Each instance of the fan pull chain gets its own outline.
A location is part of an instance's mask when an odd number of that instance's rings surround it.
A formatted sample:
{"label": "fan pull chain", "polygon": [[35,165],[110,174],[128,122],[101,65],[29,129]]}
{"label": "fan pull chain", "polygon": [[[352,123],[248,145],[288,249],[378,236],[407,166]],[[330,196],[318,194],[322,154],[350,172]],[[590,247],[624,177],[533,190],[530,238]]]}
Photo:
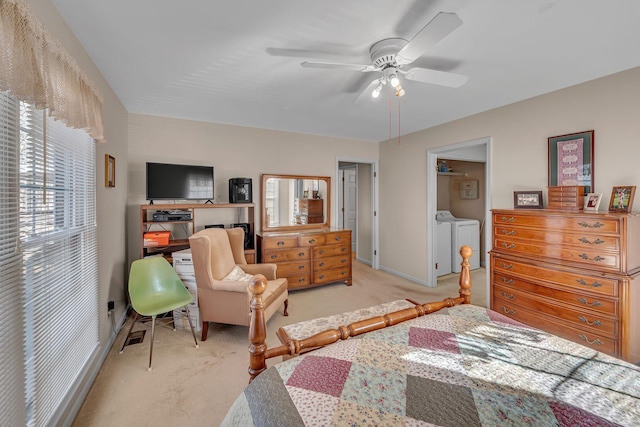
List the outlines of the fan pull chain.
{"label": "fan pull chain", "polygon": [[400,123],[401,111],[400,104],[401,106],[401,101],[400,97],[397,98],[398,106],[398,135],[397,140],[398,146],[401,146],[400,138],[401,136],[401,130]]}
{"label": "fan pull chain", "polygon": [[389,142],[391,142],[393,138],[392,131],[392,112],[393,108],[392,107],[393,101],[389,91],[387,91],[388,95],[388,99],[389,117]]}

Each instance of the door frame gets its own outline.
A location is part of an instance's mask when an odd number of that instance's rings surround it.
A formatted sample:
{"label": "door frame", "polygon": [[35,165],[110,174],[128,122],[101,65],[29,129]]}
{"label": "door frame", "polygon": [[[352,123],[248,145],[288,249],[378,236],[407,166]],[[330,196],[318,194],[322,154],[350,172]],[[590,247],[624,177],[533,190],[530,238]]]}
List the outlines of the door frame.
{"label": "door frame", "polygon": [[[341,187],[338,181],[340,166],[338,165],[342,162],[361,164],[366,164],[371,166],[371,189],[372,211],[370,212],[372,219],[372,240],[371,245],[372,249],[371,258],[372,262],[371,265],[372,269],[379,269],[379,230],[378,232],[379,224],[377,213],[379,209],[378,203],[379,199],[378,178],[377,180],[378,170],[378,160],[348,157],[336,157],[335,172],[334,194],[339,198],[341,195]],[[340,214],[337,200],[335,200],[333,217],[334,215],[336,225]],[[358,244],[357,230],[359,221],[356,221],[356,248]]]}
{"label": "door frame", "polygon": [[[491,137],[484,137],[478,139],[430,149],[427,150],[427,200],[426,217],[427,243],[426,270],[427,284],[432,287],[437,287],[437,278],[435,265],[436,241],[436,223],[435,219],[437,207],[437,172],[436,167],[438,158],[444,158],[456,160],[479,161],[462,157],[456,158],[454,152],[463,149],[475,147],[484,147],[485,177],[484,194],[485,218],[482,236],[484,250],[487,254],[492,248],[491,232],[492,228],[491,205]],[[488,287],[490,268],[486,268],[486,282]],[[489,306],[489,295],[487,291],[487,306]]]}

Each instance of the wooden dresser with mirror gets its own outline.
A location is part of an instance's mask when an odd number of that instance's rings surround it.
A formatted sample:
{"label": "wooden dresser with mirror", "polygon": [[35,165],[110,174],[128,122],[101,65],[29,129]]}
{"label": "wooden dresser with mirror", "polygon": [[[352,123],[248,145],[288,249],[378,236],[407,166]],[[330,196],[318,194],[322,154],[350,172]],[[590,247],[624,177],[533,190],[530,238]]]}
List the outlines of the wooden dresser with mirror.
{"label": "wooden dresser with mirror", "polygon": [[335,282],[344,282],[348,285],[352,285],[351,230],[346,229],[342,230],[330,228],[331,219],[331,177],[318,176],[279,175],[263,174],[261,182],[261,231],[257,235],[257,253],[259,262],[277,263],[277,276],[287,278],[290,290],[312,287]]}

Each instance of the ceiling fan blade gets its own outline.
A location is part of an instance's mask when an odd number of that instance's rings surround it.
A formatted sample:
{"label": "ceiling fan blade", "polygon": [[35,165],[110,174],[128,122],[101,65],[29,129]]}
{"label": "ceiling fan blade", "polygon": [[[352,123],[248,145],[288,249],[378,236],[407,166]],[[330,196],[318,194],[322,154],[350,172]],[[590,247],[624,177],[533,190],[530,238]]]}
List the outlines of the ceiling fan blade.
{"label": "ceiling fan blade", "polygon": [[307,68],[337,69],[346,70],[365,72],[369,72],[376,71],[376,67],[371,65],[351,64],[340,63],[322,62],[312,62],[306,61],[301,63],[301,66]]}
{"label": "ceiling fan blade", "polygon": [[462,21],[457,14],[453,13],[440,12],[407,43],[396,55],[396,61],[398,65],[403,65],[411,63],[424,54],[428,50],[439,42],[461,25]]}
{"label": "ceiling fan blade", "polygon": [[327,51],[292,49],[267,47],[266,52],[271,56],[300,58],[320,60],[333,60],[345,58],[345,59],[354,57],[352,55],[336,53],[335,51]]}
{"label": "ceiling fan blade", "polygon": [[407,79],[442,86],[456,88],[462,86],[468,81],[469,76],[454,73],[416,67],[407,71],[403,74]]}

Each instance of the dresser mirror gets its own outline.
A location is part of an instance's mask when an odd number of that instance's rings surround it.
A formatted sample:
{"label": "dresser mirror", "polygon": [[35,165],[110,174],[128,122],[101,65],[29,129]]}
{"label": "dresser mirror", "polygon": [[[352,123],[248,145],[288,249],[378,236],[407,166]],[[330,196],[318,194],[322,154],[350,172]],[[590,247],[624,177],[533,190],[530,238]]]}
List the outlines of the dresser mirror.
{"label": "dresser mirror", "polygon": [[268,231],[301,230],[299,229],[327,227],[330,223],[330,201],[331,177],[315,176],[283,175],[263,174],[261,186],[261,224],[263,232]]}

